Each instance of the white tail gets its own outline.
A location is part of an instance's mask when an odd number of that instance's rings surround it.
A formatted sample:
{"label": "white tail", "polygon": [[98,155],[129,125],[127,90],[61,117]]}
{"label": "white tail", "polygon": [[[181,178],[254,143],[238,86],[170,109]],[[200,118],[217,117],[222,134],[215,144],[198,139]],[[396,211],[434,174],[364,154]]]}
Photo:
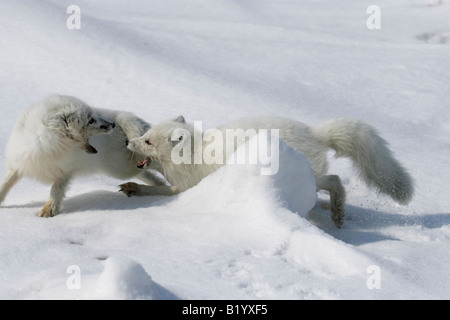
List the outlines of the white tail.
{"label": "white tail", "polygon": [[412,178],[398,161],[394,158],[391,150],[389,149],[388,144],[378,133],[374,128],[362,121],[349,119],[333,119],[319,125],[311,129],[311,134],[324,145],[335,150],[337,157],[348,157],[352,160],[359,175],[369,186],[373,186],[381,193],[387,194],[400,204],[406,204],[410,202],[414,193],[414,187]]}

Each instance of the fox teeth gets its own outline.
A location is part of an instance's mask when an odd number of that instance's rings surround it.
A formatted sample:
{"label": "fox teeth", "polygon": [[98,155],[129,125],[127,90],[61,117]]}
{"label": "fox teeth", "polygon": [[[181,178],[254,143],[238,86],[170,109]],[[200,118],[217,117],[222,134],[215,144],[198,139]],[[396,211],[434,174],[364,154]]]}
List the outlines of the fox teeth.
{"label": "fox teeth", "polygon": [[137,167],[141,169],[151,160],[147,157],[148,158],[146,158],[142,161],[138,163]]}

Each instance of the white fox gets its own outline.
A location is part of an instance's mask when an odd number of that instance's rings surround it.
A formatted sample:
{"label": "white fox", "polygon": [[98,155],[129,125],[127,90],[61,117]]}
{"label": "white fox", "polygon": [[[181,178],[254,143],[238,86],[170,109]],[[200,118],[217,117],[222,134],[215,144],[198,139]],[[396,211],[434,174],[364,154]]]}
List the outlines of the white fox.
{"label": "white fox", "polygon": [[[268,129],[278,129],[280,139],[291,147],[304,153],[310,162],[315,173],[317,190],[327,190],[330,194],[330,207],[332,214],[332,219],[338,227],[342,226],[344,219],[345,192],[338,175],[327,175],[328,167],[327,152],[330,148],[336,151],[336,157],[347,157],[351,159],[358,174],[370,187],[374,187],[379,192],[388,195],[400,204],[408,204],[412,198],[414,191],[413,180],[404,168],[394,157],[386,142],[377,132],[374,128],[362,121],[350,119],[333,119],[313,127],[289,119],[269,117],[254,117],[241,119],[218,128],[226,137],[225,131],[229,129],[255,130]],[[181,143],[187,143],[192,154],[191,159],[213,142],[208,139],[203,139],[201,144],[194,144],[188,136],[192,137],[196,134],[194,126],[187,124],[182,116],[173,120],[162,123],[152,128],[141,137],[129,139],[128,147],[131,151],[146,155],[145,159],[137,165],[141,168],[148,167],[160,171],[172,186],[150,186],[140,185],[131,182],[122,184],[120,190],[129,196],[141,196],[158,194],[171,195],[185,190],[197,184],[205,177],[215,171],[226,162],[208,164],[204,162],[200,163],[183,163],[175,164],[171,156],[173,148]]]}
{"label": "white fox", "polygon": [[0,204],[4,200],[8,193],[19,180],[24,177],[33,178],[45,184],[52,184],[49,198],[39,214],[42,217],[51,217],[58,214],[67,188],[71,180],[77,176],[101,173],[121,179],[128,179],[137,177],[147,183],[158,182],[158,177],[147,171],[139,171],[134,164],[140,156],[133,153],[126,148],[125,141],[130,138],[141,136],[150,128],[150,124],[128,112],[94,108],[77,98],[63,95],[52,95],[34,104],[21,115],[12,131],[6,148],[7,170],[4,180],[0,187]]}

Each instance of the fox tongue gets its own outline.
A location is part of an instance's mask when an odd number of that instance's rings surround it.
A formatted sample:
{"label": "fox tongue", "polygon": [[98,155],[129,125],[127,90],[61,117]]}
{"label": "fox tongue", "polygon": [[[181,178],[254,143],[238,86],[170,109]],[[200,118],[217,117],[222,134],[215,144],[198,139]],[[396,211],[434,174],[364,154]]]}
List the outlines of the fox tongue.
{"label": "fox tongue", "polygon": [[148,163],[150,159],[149,158],[145,158],[144,160],[138,163],[137,167],[141,169]]}

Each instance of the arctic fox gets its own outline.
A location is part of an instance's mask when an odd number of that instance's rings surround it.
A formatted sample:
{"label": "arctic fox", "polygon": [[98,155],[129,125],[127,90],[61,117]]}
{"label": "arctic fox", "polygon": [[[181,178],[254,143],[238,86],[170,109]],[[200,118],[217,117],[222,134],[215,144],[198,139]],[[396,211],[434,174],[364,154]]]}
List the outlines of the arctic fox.
{"label": "arctic fox", "polygon": [[[327,175],[328,168],[327,151],[333,149],[338,157],[347,157],[351,159],[358,174],[366,184],[389,196],[400,204],[408,204],[412,198],[414,191],[413,180],[404,168],[394,157],[386,142],[377,132],[374,128],[362,121],[351,119],[333,119],[313,127],[308,126],[300,122],[288,119],[276,117],[256,117],[241,119],[218,128],[226,137],[226,130],[233,129],[249,130],[278,129],[280,139],[291,147],[304,153],[310,162],[315,173],[317,190],[327,190],[330,194],[330,207],[334,223],[339,227],[343,225],[344,215],[345,192],[338,175]],[[171,186],[149,186],[127,183],[121,185],[121,191],[130,196],[134,195],[139,196],[158,194],[171,195],[185,190],[197,184],[205,177],[215,171],[226,162],[204,163],[175,163],[173,157],[173,150],[181,144],[187,144],[191,154],[189,159],[193,159],[213,142],[209,139],[202,137],[202,143],[194,143],[191,138],[199,134],[193,126],[185,122],[184,118],[181,116],[176,119],[154,126],[141,137],[129,139],[128,147],[131,151],[146,155],[145,159],[137,165],[141,168],[148,167],[158,170],[164,175]]]}
{"label": "arctic fox", "polygon": [[146,171],[141,171],[135,166],[138,156],[126,148],[126,139],[141,136],[150,128],[150,124],[128,112],[94,108],[72,96],[52,95],[31,106],[18,120],[11,134],[6,149],[7,172],[0,189],[0,203],[4,200],[11,188],[23,177],[33,178],[45,184],[52,184],[50,196],[39,215],[43,217],[50,217],[59,213],[62,201],[70,181],[74,176],[101,173],[120,179],[128,179],[137,176],[147,183],[157,182],[157,177]]}

